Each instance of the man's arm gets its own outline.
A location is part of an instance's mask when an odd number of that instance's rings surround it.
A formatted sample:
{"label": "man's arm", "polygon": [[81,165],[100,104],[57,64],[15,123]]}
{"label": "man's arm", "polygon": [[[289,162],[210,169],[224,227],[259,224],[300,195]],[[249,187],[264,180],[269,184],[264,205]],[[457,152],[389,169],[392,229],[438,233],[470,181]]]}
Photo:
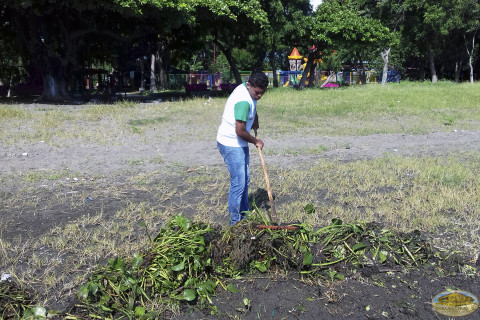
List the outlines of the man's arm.
{"label": "man's arm", "polygon": [[252,129],[256,131],[256,130],[260,129],[259,128],[258,113],[259,112],[255,113],[255,117],[254,121],[252,125]]}
{"label": "man's arm", "polygon": [[236,120],[236,126],[235,128],[237,136],[241,137],[243,139],[248,142],[253,144],[258,148],[262,149],[264,145],[263,141],[251,135],[246,129],[246,122],[240,120]]}

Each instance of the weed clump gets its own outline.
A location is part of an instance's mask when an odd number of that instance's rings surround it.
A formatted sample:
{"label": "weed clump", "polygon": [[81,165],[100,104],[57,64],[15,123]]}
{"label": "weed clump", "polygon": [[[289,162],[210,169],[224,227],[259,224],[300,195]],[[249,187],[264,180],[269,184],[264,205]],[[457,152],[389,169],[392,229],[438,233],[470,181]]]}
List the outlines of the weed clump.
{"label": "weed clump", "polygon": [[330,281],[341,280],[358,272],[367,277],[383,270],[398,271],[407,268],[417,268],[423,265],[434,265],[445,272],[447,266],[453,266],[451,272],[465,267],[456,255],[448,255],[433,249],[418,230],[403,235],[374,223],[345,223],[339,219],[333,219],[330,225],[317,229],[307,224],[297,224],[284,229],[260,228],[256,221],[247,221],[225,229],[216,229],[208,225],[193,223],[185,217],[177,216],[168,222],[151,242],[151,247],[144,253],[135,255],[129,259],[118,258],[110,259],[106,265],[97,268],[90,276],[88,282],[81,286],[78,292],[79,303],[69,312],[68,317],[83,316],[94,318],[157,318],[176,311],[181,303],[195,303],[201,307],[213,306],[212,298],[219,286],[228,289],[225,283],[230,279],[257,272],[274,274],[295,272],[300,278],[321,279]]}
{"label": "weed clump", "polygon": [[6,280],[4,281],[0,281],[0,319],[15,319],[20,318],[26,314],[33,305],[34,296],[32,290],[23,289],[16,281],[10,280]]}

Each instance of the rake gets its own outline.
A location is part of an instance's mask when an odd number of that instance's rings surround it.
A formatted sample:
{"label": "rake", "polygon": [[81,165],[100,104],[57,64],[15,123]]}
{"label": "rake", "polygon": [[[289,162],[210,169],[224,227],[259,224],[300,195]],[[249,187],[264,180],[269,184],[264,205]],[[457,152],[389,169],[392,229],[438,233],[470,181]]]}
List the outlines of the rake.
{"label": "rake", "polygon": [[[280,226],[278,218],[276,211],[273,197],[270,183],[269,178],[267,172],[266,166],[261,148],[257,147],[259,154],[266,183],[267,191],[271,209],[271,215],[269,211],[267,212],[271,225],[259,225],[258,228],[260,229],[283,230],[296,230],[296,226]],[[255,137],[257,137],[257,130],[254,129]]]}

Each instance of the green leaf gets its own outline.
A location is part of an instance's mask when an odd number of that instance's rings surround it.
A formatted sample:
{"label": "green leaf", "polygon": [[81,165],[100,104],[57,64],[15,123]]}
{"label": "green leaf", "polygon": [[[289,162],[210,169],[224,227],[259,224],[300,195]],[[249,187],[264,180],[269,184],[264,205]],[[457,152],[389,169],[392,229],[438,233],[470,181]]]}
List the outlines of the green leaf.
{"label": "green leaf", "polygon": [[113,259],[110,259],[108,263],[112,270],[119,271],[124,272],[125,270],[125,263],[122,258],[117,257]]}
{"label": "green leaf", "polygon": [[185,231],[189,229],[191,225],[191,223],[189,219],[185,217],[181,216],[177,216],[172,220],[174,224],[174,225],[179,227],[183,230]]}
{"label": "green leaf", "polygon": [[355,252],[364,248],[368,246],[363,243],[358,243],[356,244],[353,246],[352,245],[352,250]]}
{"label": "green leaf", "polygon": [[134,269],[138,269],[143,262],[144,261],[143,257],[135,253],[132,262],[132,268]]}
{"label": "green leaf", "polygon": [[172,270],[175,271],[179,271],[184,270],[185,266],[184,262],[182,262],[176,265],[171,267]]}
{"label": "green leaf", "polygon": [[387,252],[383,251],[380,251],[379,254],[379,259],[380,263],[382,263],[386,261],[387,259]]}
{"label": "green leaf", "polygon": [[135,316],[140,317],[138,316],[143,316],[145,313],[145,307],[139,306],[138,305],[135,309]]}
{"label": "green leaf", "polygon": [[23,317],[21,318],[24,319],[32,319],[34,316],[33,311],[31,309],[27,309],[24,313]]}
{"label": "green leaf", "polygon": [[80,300],[86,300],[88,298],[89,292],[89,283],[83,285],[79,288],[78,293],[77,295]]}
{"label": "green leaf", "polygon": [[304,208],[305,213],[307,214],[311,214],[315,213],[315,208],[313,204],[307,204]]}
{"label": "green leaf", "polygon": [[255,261],[254,264],[255,268],[257,268],[261,273],[266,272],[268,268],[267,263],[258,261]]}
{"label": "green leaf", "polygon": [[307,245],[301,245],[299,249],[302,254],[304,254],[310,251],[309,250],[309,249]]}
{"label": "green leaf", "polygon": [[196,279],[194,278],[190,278],[186,280],[184,284],[184,287],[191,287],[189,286],[194,285]]}
{"label": "green leaf", "polygon": [[213,293],[214,291],[214,287],[215,285],[213,281],[209,280],[206,281],[199,284],[198,284],[197,288],[198,292],[204,294]]}
{"label": "green leaf", "polygon": [[237,293],[240,291],[231,283],[229,283],[227,287],[228,291],[232,293]]}
{"label": "green leaf", "polygon": [[388,236],[382,236],[378,238],[380,242],[388,242],[389,240]]}
{"label": "green leaf", "polygon": [[303,261],[303,265],[311,265],[313,262],[313,257],[311,253],[309,252],[308,252],[304,254]]}
{"label": "green leaf", "polygon": [[354,233],[361,233],[363,232],[363,228],[362,228],[358,225],[354,225],[352,226]]}
{"label": "green leaf", "polygon": [[343,221],[342,220],[337,218],[333,218],[332,221],[332,225],[342,225],[343,223]]}
{"label": "green leaf", "polygon": [[36,306],[31,309],[33,313],[34,317],[38,317],[45,318],[47,315],[46,309],[44,307],[40,306]]}
{"label": "green leaf", "polygon": [[113,311],[113,310],[103,305],[101,305],[100,308],[104,311],[110,312]]}
{"label": "green leaf", "polygon": [[193,301],[196,297],[195,291],[190,289],[185,289],[183,293],[183,298],[181,299],[188,301]]}

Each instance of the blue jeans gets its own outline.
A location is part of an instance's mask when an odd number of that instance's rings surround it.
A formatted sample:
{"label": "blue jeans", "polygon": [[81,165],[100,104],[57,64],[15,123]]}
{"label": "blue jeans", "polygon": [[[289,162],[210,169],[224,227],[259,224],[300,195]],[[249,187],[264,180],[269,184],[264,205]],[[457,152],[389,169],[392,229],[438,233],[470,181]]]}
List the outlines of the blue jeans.
{"label": "blue jeans", "polygon": [[249,147],[231,147],[225,146],[217,142],[217,146],[226,164],[230,174],[230,187],[228,201],[228,211],[230,218],[229,225],[234,225],[241,220],[245,218],[245,213],[249,211],[248,194],[248,186],[250,181],[249,158]]}

